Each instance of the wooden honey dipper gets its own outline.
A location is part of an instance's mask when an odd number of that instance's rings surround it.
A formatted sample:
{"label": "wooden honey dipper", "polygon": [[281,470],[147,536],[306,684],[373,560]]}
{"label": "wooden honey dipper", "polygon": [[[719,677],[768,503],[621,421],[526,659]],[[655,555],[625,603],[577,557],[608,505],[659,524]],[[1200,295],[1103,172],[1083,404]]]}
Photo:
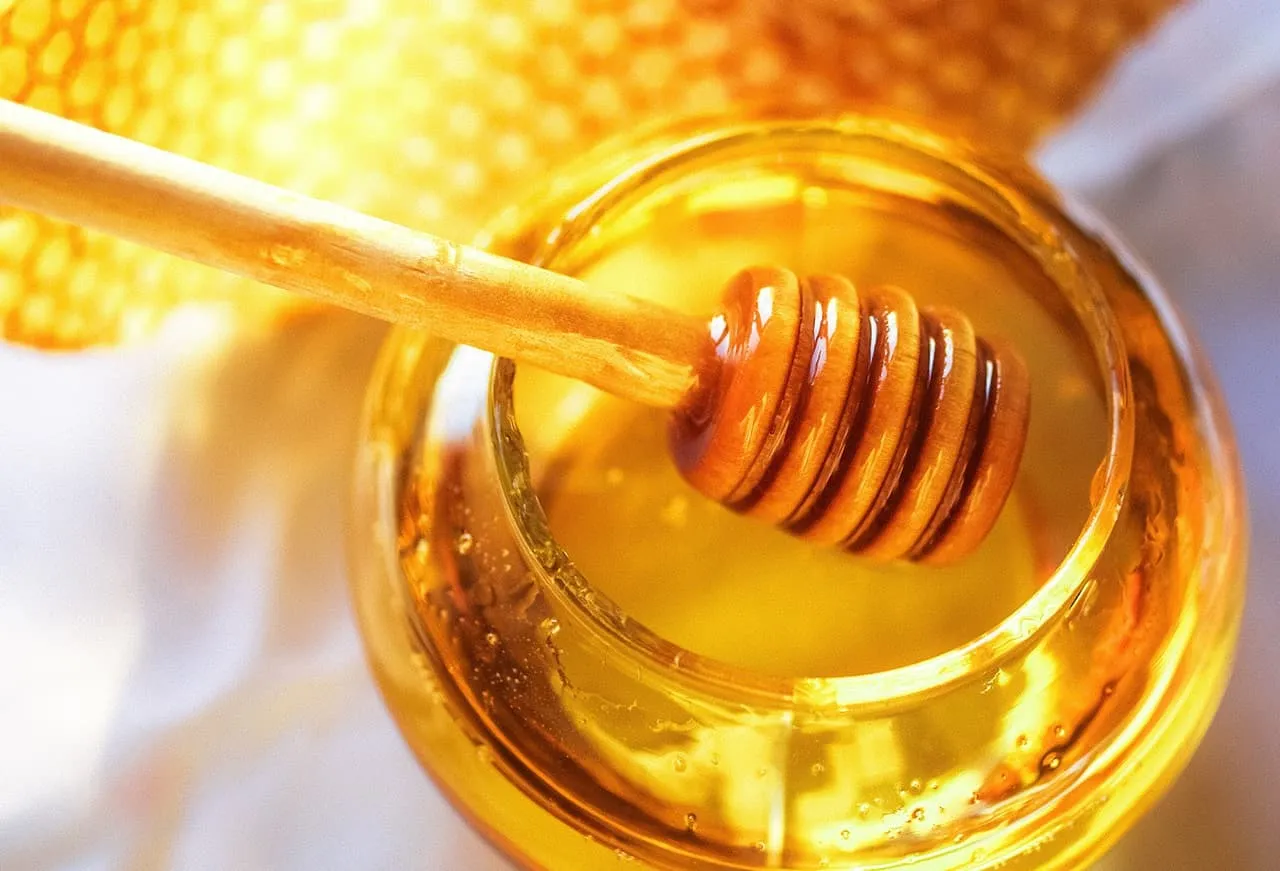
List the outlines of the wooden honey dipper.
{"label": "wooden honey dipper", "polygon": [[669,441],[678,469],[693,486],[712,499],[813,540],[879,558],[947,562],[972,551],[987,535],[1012,489],[1028,427],[1029,383],[1025,365],[1011,348],[977,337],[966,316],[950,309],[920,310],[905,292],[884,286],[859,294],[847,279],[826,274],[803,279],[776,267],[747,269],[728,283],[719,312],[707,322],[641,299],[592,291],[581,280],[477,250],[227,172],[0,99],[0,202],[91,227],[156,249],[579,379],[616,395],[673,410]]}

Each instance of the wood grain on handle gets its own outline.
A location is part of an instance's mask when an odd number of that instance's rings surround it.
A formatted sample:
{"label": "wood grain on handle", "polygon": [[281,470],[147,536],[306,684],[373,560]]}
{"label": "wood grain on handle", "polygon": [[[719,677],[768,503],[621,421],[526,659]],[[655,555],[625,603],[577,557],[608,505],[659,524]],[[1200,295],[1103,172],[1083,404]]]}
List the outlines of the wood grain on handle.
{"label": "wood grain on handle", "polygon": [[645,404],[674,408],[690,393],[708,344],[705,322],[632,297],[590,291],[582,281],[488,253],[250,179],[0,99],[0,202],[86,226],[188,259],[379,318],[418,327],[439,336],[527,362]]}

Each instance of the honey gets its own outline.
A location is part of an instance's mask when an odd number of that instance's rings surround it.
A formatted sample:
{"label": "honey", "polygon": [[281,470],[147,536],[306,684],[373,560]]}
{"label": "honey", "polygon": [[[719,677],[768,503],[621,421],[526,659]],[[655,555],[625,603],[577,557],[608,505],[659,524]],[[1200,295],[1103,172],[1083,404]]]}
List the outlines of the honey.
{"label": "honey", "polygon": [[[975,312],[987,330],[1008,337],[1036,337],[1028,352],[1043,380],[1036,388],[1032,459],[1026,465],[1045,480],[1027,481],[977,558],[941,568],[851,559],[836,549],[806,545],[773,528],[732,515],[681,483],[666,448],[666,415],[606,396],[579,384],[523,372],[514,392],[523,433],[542,470],[534,476],[553,534],[587,576],[626,613],[674,643],[720,660],[786,677],[871,673],[927,658],[983,633],[1017,608],[1061,559],[1088,512],[1087,484],[1105,454],[1105,407],[1090,384],[1089,364],[1030,292],[1035,283],[990,233],[977,226],[947,231],[908,198],[807,179],[775,165],[763,177],[711,179],[688,202],[667,204],[611,251],[596,254],[583,274],[592,283],[703,312],[711,310],[721,281],[745,262],[794,263],[801,272],[836,272],[861,285],[895,284],[926,300]],[[1065,449],[1052,435],[1067,430],[1075,436]]]}
{"label": "honey", "polygon": [[[1102,852],[1177,772],[1205,728],[1227,676],[1240,608],[1244,522],[1233,450],[1209,375],[1152,281],[1078,211],[1066,208],[1022,166],[907,127],[860,120],[743,124],[762,104],[834,114],[858,104],[945,120],[966,136],[1021,152],[1080,102],[1109,63],[1167,2],[880,4],[840,0],[517,2],[334,4],[0,0],[0,95],[423,229],[465,236],[531,181],[559,181],[507,216],[489,239],[494,248],[703,314],[728,273],[755,261],[848,275],[861,285],[900,284],[920,300],[956,304],[984,331],[1017,341],[1033,373],[1033,425],[1017,491],[984,549],[948,569],[876,565],[805,545],[700,501],[667,466],[661,419],[587,390],[401,330],[390,341],[371,390],[351,520],[353,590],[372,666],[408,743],[461,811],[521,865],[552,868],[1079,868]],[[196,301],[238,323],[274,320],[294,304],[262,289],[27,214],[0,211],[0,336],[43,346],[72,347],[144,337],[176,306]],[[563,161],[613,134],[689,112],[728,114],[735,126],[658,134],[560,173]]]}
{"label": "honey", "polygon": [[1107,847],[1178,770],[1206,725],[1225,681],[1241,603],[1243,522],[1234,456],[1212,388],[1180,328],[1149,281],[1020,165],[915,127],[853,116],[833,122],[784,121],[665,132],[586,158],[578,171],[494,227],[492,247],[615,288],[704,314],[727,275],[754,261],[846,274],[857,285],[898,284],[921,300],[963,307],[979,331],[1016,342],[1032,376],[1032,423],[1015,493],[987,543],[953,567],[885,566],[811,546],[709,503],[687,489],[669,463],[662,417],[571,383],[403,331],[390,340],[371,390],[352,521],[354,590],[372,667],[408,742],[459,808],[521,865],[556,868],[650,868],[1081,867]]}
{"label": "honey", "polygon": [[[1035,588],[1036,554],[1023,505],[1014,503],[978,558],[958,566],[927,570],[903,563],[880,564],[852,559],[837,549],[801,544],[784,532],[735,515],[694,493],[674,474],[665,447],[665,417],[602,396],[547,461],[556,470],[538,487],[554,536],[598,587],[631,617],[682,648],[746,669],[782,677],[825,677],[881,671],[932,656],[980,634],[1017,608]],[[975,578],[990,579],[975,592]]]}

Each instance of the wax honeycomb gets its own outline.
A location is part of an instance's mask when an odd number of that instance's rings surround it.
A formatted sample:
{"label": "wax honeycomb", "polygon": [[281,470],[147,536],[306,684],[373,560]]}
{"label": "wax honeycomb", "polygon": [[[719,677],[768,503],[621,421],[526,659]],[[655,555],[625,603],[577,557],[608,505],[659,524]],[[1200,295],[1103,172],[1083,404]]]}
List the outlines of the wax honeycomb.
{"label": "wax honeycomb", "polygon": [[[1024,148],[1078,104],[1121,50],[1151,26],[1169,0],[893,0],[362,0],[264,3],[248,0],[0,0],[0,96],[405,224],[464,240],[534,179],[608,136],[661,118],[765,104],[835,110],[870,103],[957,122],[1008,147]],[[270,322],[301,305],[284,294],[54,221],[0,207],[0,336],[57,349],[129,341],[148,334],[180,303],[203,303],[243,321]]]}

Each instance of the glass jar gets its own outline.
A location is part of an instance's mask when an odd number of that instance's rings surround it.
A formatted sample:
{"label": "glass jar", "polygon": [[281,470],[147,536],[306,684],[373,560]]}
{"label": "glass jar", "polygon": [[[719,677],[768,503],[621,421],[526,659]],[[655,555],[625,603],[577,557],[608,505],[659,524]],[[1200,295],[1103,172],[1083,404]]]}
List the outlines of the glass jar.
{"label": "glass jar", "polygon": [[1236,456],[1211,377],[1159,288],[1090,217],[1063,203],[1024,165],[895,121],[849,116],[832,122],[760,121],[654,133],[584,160],[522,209],[512,209],[486,240],[495,250],[705,315],[732,271],[759,262],[905,287],[920,301],[961,307],[982,334],[1003,336],[1021,349],[1032,376],[1032,426],[1014,494],[989,539],[971,557],[945,569],[873,563],[810,546],[708,503],[684,487],[665,456],[662,415],[476,351],[400,329],[387,341],[368,396],[351,518],[352,585],[372,669],[408,743],[457,808],[523,866],[588,869],[628,862],[651,868],[1078,868],[1100,854],[1180,770],[1208,723],[1227,678],[1242,603],[1245,524]]}

